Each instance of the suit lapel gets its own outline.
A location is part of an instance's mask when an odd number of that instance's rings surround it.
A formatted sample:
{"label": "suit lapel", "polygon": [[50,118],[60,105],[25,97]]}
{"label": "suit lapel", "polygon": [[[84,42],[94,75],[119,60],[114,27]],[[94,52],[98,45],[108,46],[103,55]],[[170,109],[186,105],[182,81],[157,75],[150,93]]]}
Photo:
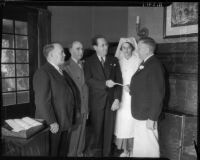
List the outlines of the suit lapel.
{"label": "suit lapel", "polygon": [[110,75],[109,77],[110,73],[110,66],[111,68],[110,64],[110,60],[108,56],[107,55],[106,60],[104,66],[104,72],[107,79],[109,79]]}
{"label": "suit lapel", "polygon": [[53,66],[48,62],[47,61],[47,66],[50,73],[57,78],[61,79],[64,83],[68,83],[65,81],[65,79],[64,75],[62,75],[53,67],[55,66]]}
{"label": "suit lapel", "polygon": [[[96,65],[97,70],[101,75],[102,73],[102,77],[103,76],[106,78],[105,72],[103,67],[102,66],[102,65],[97,55],[95,53],[94,62],[95,64],[93,65]],[[104,65],[104,67],[105,67],[105,66]]]}
{"label": "suit lapel", "polygon": [[[71,74],[74,78],[75,82],[76,80],[78,84],[82,84],[82,83],[84,80],[84,75],[83,70],[79,67],[81,66],[77,66],[79,65],[71,59],[70,58],[70,62],[68,66],[69,68],[69,70]],[[80,80],[77,80],[78,79]]]}
{"label": "suit lapel", "polygon": [[[148,68],[148,66],[152,61],[154,59],[154,55],[149,58],[143,63],[138,66],[138,69],[134,75],[136,75],[143,71],[144,69]],[[141,67],[142,66],[144,67]]]}
{"label": "suit lapel", "polygon": [[47,61],[47,65],[50,71],[54,73],[52,74],[59,75],[59,77],[63,77],[55,67],[53,66],[48,62]]}

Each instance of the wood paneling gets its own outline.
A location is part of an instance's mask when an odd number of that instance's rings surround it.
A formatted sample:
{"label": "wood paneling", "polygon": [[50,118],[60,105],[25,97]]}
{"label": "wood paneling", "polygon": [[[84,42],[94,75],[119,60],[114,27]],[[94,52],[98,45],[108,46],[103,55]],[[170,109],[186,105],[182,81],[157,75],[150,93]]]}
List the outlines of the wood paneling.
{"label": "wood paneling", "polygon": [[[197,102],[198,98],[198,83],[197,79],[198,73],[198,42],[189,42],[187,43],[176,43],[158,44],[156,52],[157,56],[163,63],[167,72],[166,84],[166,89],[165,110],[171,111],[171,115],[165,112],[165,119],[161,120],[159,128],[160,134],[160,140],[161,154],[165,157],[169,158],[173,160],[197,160],[197,154],[194,145],[194,140],[197,141],[197,132],[198,106]],[[179,113],[179,115],[176,114]]]}
{"label": "wood paneling", "polygon": [[189,116],[184,114],[164,113],[164,118],[160,121],[159,126],[159,137],[160,147],[161,157],[169,158],[171,160],[196,160],[197,156],[194,145],[194,140],[197,141],[197,117],[195,116]]}
{"label": "wood paneling", "polygon": [[197,74],[198,68],[197,61],[198,63],[198,43],[196,42],[190,42],[186,43],[174,43],[158,44],[157,47],[156,53],[158,58],[162,61],[165,66],[167,70],[170,74],[174,73],[178,74],[187,73],[193,74]]}
{"label": "wood paneling", "polygon": [[157,46],[156,55],[161,61],[164,65],[165,68],[167,72],[167,77],[166,79],[167,83],[166,87],[167,93],[166,97],[168,97],[168,98],[165,104],[165,108],[169,110],[176,111],[187,114],[197,115],[197,83],[198,61],[198,43],[196,42],[187,42],[189,43],[183,42],[185,43],[174,43],[158,44]]}

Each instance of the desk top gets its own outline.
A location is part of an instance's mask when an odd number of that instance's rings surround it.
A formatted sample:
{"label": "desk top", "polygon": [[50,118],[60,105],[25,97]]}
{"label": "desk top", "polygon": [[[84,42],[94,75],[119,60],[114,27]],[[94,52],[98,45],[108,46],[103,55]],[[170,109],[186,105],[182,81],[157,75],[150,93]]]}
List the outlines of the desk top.
{"label": "desk top", "polygon": [[44,133],[44,132],[48,132],[49,131],[49,127],[47,127],[43,128],[42,130],[40,130],[28,138],[13,137],[11,136],[3,136],[1,137],[2,141],[8,142],[9,141],[14,141],[15,143],[21,145],[19,144],[23,144],[28,143],[34,139],[38,136]]}

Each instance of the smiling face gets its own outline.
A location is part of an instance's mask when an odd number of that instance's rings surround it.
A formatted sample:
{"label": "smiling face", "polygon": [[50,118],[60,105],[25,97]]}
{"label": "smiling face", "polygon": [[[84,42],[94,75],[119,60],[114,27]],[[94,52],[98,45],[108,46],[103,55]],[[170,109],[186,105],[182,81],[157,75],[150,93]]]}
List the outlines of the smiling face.
{"label": "smiling face", "polygon": [[94,48],[97,54],[98,55],[102,57],[105,57],[107,55],[108,47],[107,41],[103,38],[98,38],[97,41],[97,45],[94,45]]}
{"label": "smiling face", "polygon": [[132,56],[133,46],[132,48],[131,44],[124,42],[126,43],[123,43],[121,47],[121,51],[122,51],[126,59],[128,59]]}

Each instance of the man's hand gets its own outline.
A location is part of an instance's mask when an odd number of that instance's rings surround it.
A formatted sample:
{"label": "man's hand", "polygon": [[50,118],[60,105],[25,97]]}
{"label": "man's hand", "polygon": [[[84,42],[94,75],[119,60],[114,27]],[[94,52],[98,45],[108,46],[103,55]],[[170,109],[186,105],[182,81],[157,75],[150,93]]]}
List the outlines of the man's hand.
{"label": "man's hand", "polygon": [[119,107],[119,100],[117,99],[115,99],[111,107],[111,110],[114,111],[118,109],[119,109],[120,105]]}
{"label": "man's hand", "polygon": [[157,121],[153,121],[149,119],[148,119],[146,123],[146,127],[151,130],[157,129]]}
{"label": "man's hand", "polygon": [[111,88],[116,84],[111,80],[107,80],[106,82],[106,86],[110,88]]}
{"label": "man's hand", "polygon": [[86,119],[90,118],[89,117],[89,113],[86,114]]}
{"label": "man's hand", "polygon": [[59,127],[58,123],[54,122],[55,123],[50,124],[50,131],[54,134],[58,132],[59,128]]}
{"label": "man's hand", "polygon": [[130,85],[126,85],[125,87],[124,85],[124,90],[129,93],[130,91]]}

